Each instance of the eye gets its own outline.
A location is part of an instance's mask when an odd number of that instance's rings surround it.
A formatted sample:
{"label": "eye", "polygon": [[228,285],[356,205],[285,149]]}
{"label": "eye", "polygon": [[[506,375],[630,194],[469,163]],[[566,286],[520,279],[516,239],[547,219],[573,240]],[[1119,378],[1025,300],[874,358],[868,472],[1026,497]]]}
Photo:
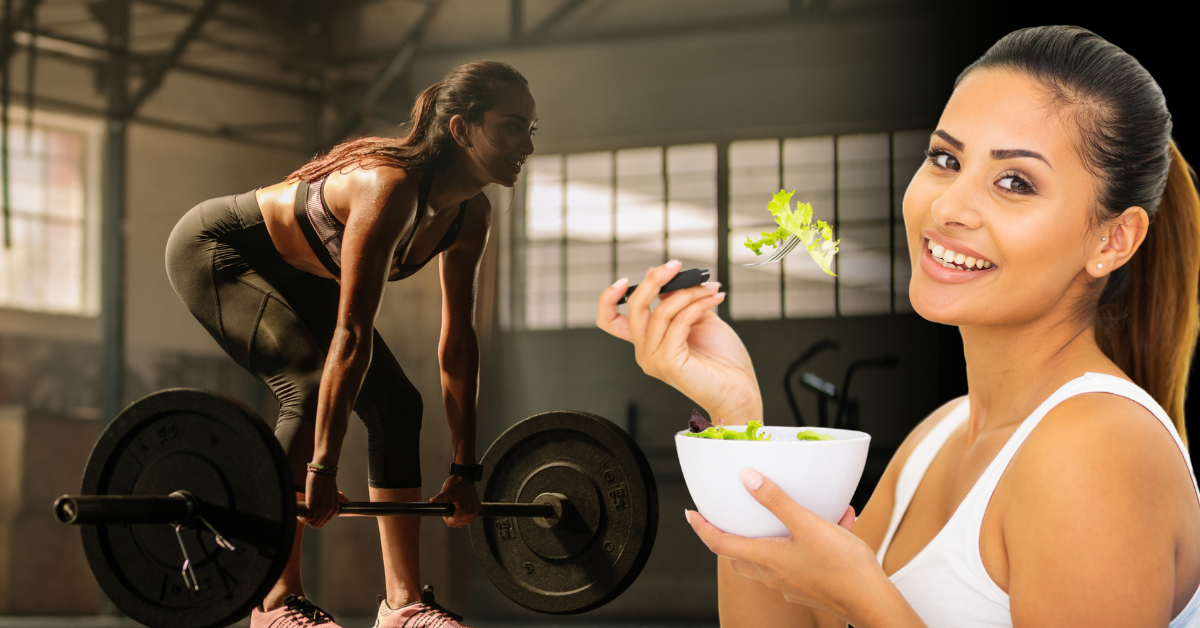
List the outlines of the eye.
{"label": "eye", "polygon": [[961,166],[956,157],[945,151],[940,149],[930,149],[926,151],[926,155],[930,162],[939,168],[954,171],[960,170]]}
{"label": "eye", "polygon": [[1015,193],[1024,194],[1030,194],[1034,192],[1033,186],[1024,178],[1014,173],[1007,173],[1000,178],[997,183],[1000,187]]}

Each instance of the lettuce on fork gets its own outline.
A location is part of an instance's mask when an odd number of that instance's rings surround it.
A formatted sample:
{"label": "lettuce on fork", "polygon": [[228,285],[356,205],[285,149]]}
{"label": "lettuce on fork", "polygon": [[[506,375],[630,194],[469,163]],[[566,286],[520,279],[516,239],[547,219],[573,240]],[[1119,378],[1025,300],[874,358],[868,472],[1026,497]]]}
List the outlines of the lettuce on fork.
{"label": "lettuce on fork", "polygon": [[758,240],[751,240],[748,236],[745,245],[757,255],[761,255],[761,248],[765,245],[777,247],[790,236],[795,235],[806,247],[812,257],[825,273],[833,276],[837,276],[831,269],[833,258],[838,251],[839,240],[832,240],[832,229],[828,223],[818,220],[814,223],[812,219],[813,209],[810,204],[798,202],[794,211],[790,206],[790,200],[796,191],[789,193],[781,189],[767,205],[779,228],[773,232],[761,232],[763,237]]}

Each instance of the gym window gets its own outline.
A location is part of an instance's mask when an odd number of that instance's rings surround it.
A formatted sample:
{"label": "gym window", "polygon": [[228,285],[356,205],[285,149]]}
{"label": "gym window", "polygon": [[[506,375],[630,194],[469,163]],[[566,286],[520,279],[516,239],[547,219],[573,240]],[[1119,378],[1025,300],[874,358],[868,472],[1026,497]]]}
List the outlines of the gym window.
{"label": "gym window", "polygon": [[[639,282],[648,267],[676,258],[687,268],[703,267],[729,287],[729,315],[736,320],[823,317],[911,312],[907,292],[910,270],[902,216],[902,193],[923,159],[928,131],[901,132],[736,141],[720,146],[714,143],[532,156],[516,192],[512,210],[500,216],[500,322],[504,329],[556,329],[594,326],[597,294],[621,276]],[[776,227],[765,207],[772,194],[780,188],[796,192],[792,199],[813,204],[815,217],[833,224],[841,245],[835,264],[836,278],[824,274],[802,249],[780,262],[751,267],[742,265],[764,260],[773,249],[767,248],[760,259],[742,245],[748,237]],[[725,164],[728,204],[718,202],[719,150],[728,150]],[[728,232],[728,268],[718,268],[718,238]]]}
{"label": "gym window", "polygon": [[8,144],[9,185],[8,192],[8,246],[4,246],[4,225],[0,219],[0,307],[64,314],[92,315],[98,311],[98,262],[97,239],[99,208],[97,171],[99,163],[99,128],[92,122],[61,115],[36,112],[33,125],[27,125],[22,110],[10,109]]}

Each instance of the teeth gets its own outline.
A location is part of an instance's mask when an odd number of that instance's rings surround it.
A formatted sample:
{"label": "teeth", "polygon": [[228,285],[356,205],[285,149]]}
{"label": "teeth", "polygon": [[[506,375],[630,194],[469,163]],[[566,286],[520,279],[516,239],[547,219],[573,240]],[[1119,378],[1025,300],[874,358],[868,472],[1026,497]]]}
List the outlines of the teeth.
{"label": "teeth", "polygon": [[983,259],[970,256],[947,249],[942,245],[928,239],[927,245],[934,259],[944,267],[954,269],[966,271],[987,269],[993,266],[991,262]]}

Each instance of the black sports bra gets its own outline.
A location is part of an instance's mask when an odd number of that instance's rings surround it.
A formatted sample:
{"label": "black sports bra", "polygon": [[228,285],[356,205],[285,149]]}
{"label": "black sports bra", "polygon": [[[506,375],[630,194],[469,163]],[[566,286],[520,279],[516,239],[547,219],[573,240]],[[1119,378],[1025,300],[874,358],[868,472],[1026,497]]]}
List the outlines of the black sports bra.
{"label": "black sports bra", "polygon": [[[295,212],[299,224],[311,248],[324,267],[335,277],[340,277],[341,246],[345,226],[328,208],[323,193],[324,178],[310,182],[301,180],[296,191]],[[396,281],[409,277],[454,243],[460,231],[465,214],[466,200],[460,204],[458,214],[431,255],[419,264],[402,264],[401,260],[408,250],[425,211],[432,182],[432,173],[427,172],[420,181],[417,206],[418,213],[411,232],[403,244],[394,251],[391,268],[387,281]]]}

